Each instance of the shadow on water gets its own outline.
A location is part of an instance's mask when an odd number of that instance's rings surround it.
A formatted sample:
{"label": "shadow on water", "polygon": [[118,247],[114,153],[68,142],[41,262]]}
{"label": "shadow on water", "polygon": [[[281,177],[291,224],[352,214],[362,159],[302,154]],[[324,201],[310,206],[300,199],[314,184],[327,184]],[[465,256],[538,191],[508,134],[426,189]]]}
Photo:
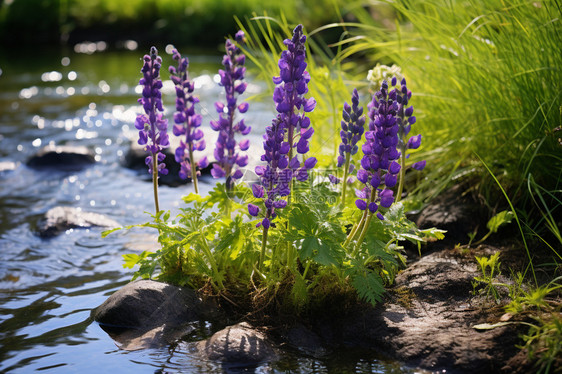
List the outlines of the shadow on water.
{"label": "shadow on water", "polygon": [[[368,373],[403,373],[405,368],[357,350],[339,352],[320,360],[289,352],[278,361],[253,368],[229,368],[195,358],[189,337],[175,346],[138,351],[120,350],[109,336],[91,318],[91,311],[131,278],[131,270],[123,269],[121,256],[131,251],[149,249],[155,233],[134,230],[115,233],[102,240],[100,228],[70,229],[53,238],[43,240],[37,233],[38,224],[48,210],[57,206],[67,206],[105,215],[123,225],[143,223],[152,209],[152,186],[137,172],[122,167],[122,160],[136,134],[134,120],[139,109],[137,102],[142,52],[133,50],[107,50],[91,53],[87,45],[84,53],[66,50],[22,51],[4,50],[0,55],[0,191],[0,371],[13,373],[35,371],[84,373],[117,371],[121,373],[156,372],[217,373],[221,372]],[[79,171],[36,170],[25,166],[26,160],[48,144],[85,146],[95,155],[96,163]],[[196,78],[196,89],[200,97],[204,123],[215,118],[213,104],[222,93],[215,76],[221,57],[195,54],[191,59],[190,74]],[[271,105],[256,102],[246,117],[254,129],[254,141],[260,145],[259,136],[273,116]],[[174,188],[162,186],[160,190],[161,206],[176,212],[181,205],[181,196],[193,191],[189,184]],[[205,176],[201,182],[202,193],[209,191],[215,183]],[[203,324],[194,334],[202,338],[209,334],[208,327]],[[169,113],[173,112],[173,98],[164,102]],[[254,85],[249,89],[259,94],[261,85]]]}

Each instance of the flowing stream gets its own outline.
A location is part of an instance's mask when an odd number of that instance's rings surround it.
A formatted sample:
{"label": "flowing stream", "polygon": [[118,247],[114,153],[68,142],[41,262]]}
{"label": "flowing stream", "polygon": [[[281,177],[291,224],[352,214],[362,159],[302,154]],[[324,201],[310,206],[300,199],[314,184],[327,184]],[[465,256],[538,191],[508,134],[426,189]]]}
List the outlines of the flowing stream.
{"label": "flowing stream", "polygon": [[[120,49],[107,50],[104,43],[85,43],[71,50],[0,51],[0,191],[0,372],[18,373],[35,371],[63,373],[97,373],[104,372],[135,373],[170,372],[203,373],[224,372],[218,363],[200,361],[180,344],[173,347],[135,351],[122,351],[91,317],[91,310],[99,305],[110,295],[130,280],[133,271],[123,268],[122,254],[147,249],[147,243],[155,242],[154,233],[138,230],[114,233],[102,240],[101,229],[71,229],[53,238],[43,239],[37,233],[37,228],[48,209],[58,206],[78,207],[85,211],[103,214],[123,225],[141,223],[150,219],[146,212],[153,212],[152,187],[144,174],[123,167],[122,161],[135,135],[134,120],[140,107],[137,103],[142,53],[130,42]],[[378,359],[368,352],[348,350],[319,359],[288,353],[277,362],[265,364],[249,372],[264,373],[390,373],[415,372],[398,364]],[[97,163],[78,172],[31,169],[25,165],[26,160],[48,144],[86,146],[95,153]],[[216,117],[213,103],[222,95],[215,76],[222,57],[200,53],[190,56],[190,75],[196,81],[196,94],[200,96],[204,124]],[[253,101],[245,120],[253,127],[253,142],[261,145],[260,136],[273,117],[273,105],[267,100],[263,103]],[[192,186],[188,184],[177,187],[161,186],[160,191],[160,207],[174,211],[182,205],[181,196],[192,192]],[[163,98],[169,115],[174,110],[173,88],[168,83],[165,88],[170,94]],[[201,180],[201,193],[205,194],[215,183],[208,175]],[[161,48],[164,59],[163,77],[167,78],[167,66],[172,60]],[[263,85],[251,84],[248,96],[260,93]],[[212,333],[212,326],[202,326],[202,336]],[[213,147],[213,140],[207,140],[207,148]]]}

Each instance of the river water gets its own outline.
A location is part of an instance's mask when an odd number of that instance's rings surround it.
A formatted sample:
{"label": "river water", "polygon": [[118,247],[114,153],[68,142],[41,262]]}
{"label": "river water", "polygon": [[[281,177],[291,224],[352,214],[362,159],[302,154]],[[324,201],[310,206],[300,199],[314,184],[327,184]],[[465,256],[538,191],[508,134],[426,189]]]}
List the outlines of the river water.
{"label": "river water", "polygon": [[[37,228],[48,209],[58,206],[67,206],[105,215],[123,225],[146,222],[149,217],[146,213],[153,210],[152,185],[139,173],[123,167],[122,160],[135,136],[134,119],[141,107],[136,103],[143,51],[135,50],[134,43],[124,44],[126,48],[107,50],[103,43],[81,45],[73,50],[0,51],[0,166],[0,265],[0,372],[21,373],[34,371],[64,373],[89,373],[112,372],[156,373],[169,372],[204,373],[225,371],[215,362],[202,362],[180,344],[173,347],[135,351],[120,350],[114,342],[91,318],[91,310],[99,305],[110,295],[130,280],[133,272],[122,267],[122,255],[137,250],[144,250],[154,233],[139,231],[120,232],[101,239],[101,229],[71,229],[53,238],[43,239],[37,233]],[[378,359],[368,352],[354,350],[341,352],[319,359],[288,353],[277,362],[265,364],[248,372],[265,373],[390,373],[415,372],[396,363]],[[77,172],[33,170],[25,165],[27,159],[47,144],[85,146],[95,152],[97,163]],[[190,75],[195,78],[196,92],[200,97],[204,123],[215,118],[213,103],[221,94],[216,75],[221,56],[199,53],[190,56]],[[259,145],[260,135],[273,116],[273,106],[268,101],[253,103],[245,118],[253,127],[253,141]],[[191,184],[178,187],[161,186],[160,191],[160,207],[174,211],[181,205],[181,196],[192,192]],[[202,195],[213,187],[213,179],[204,176],[201,182]],[[258,84],[251,84],[247,96],[259,94],[263,88]],[[164,100],[169,114],[174,110],[172,94]],[[162,49],[165,68],[172,60]]]}

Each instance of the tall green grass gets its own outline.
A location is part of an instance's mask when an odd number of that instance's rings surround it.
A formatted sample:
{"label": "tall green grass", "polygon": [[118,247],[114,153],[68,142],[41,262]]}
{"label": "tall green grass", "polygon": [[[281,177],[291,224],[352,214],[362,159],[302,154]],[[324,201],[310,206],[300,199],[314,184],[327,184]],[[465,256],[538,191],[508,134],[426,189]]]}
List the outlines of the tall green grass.
{"label": "tall green grass", "polygon": [[[443,0],[414,1],[399,0],[378,2],[376,6],[364,1],[349,3],[344,11],[354,14],[358,22],[333,26],[346,26],[349,36],[334,45],[344,48],[338,55],[341,62],[361,58],[371,63],[396,63],[401,66],[415,97],[413,101],[418,119],[417,130],[423,134],[423,150],[413,157],[426,157],[435,177],[441,176],[440,181],[467,176],[486,198],[493,211],[500,193],[476,156],[476,152],[504,187],[517,208],[524,212],[530,232],[543,233],[549,229],[558,240],[561,222],[552,218],[561,215],[562,149],[553,130],[562,123],[562,11],[560,0],[531,1],[527,0],[504,1],[500,0]],[[377,19],[377,11],[394,12],[395,18],[382,27]]]}

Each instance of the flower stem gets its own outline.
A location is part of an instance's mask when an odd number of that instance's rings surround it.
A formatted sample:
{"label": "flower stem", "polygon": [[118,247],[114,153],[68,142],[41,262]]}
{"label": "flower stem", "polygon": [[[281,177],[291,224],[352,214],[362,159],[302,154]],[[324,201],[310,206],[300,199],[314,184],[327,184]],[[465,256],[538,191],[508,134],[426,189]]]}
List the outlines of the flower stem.
{"label": "flower stem", "polygon": [[191,143],[189,146],[189,158],[191,162],[191,171],[192,177],[191,175],[193,186],[194,184],[194,189],[196,194],[199,194],[198,183],[196,165],[194,161],[193,154],[193,146]]}
{"label": "flower stem", "polygon": [[152,176],[153,182],[154,198],[156,213],[157,215],[160,210],[159,208],[158,191],[158,158],[157,154],[152,153]]}
{"label": "flower stem", "polygon": [[369,212],[367,215],[366,221],[363,227],[360,235],[356,243],[355,248],[352,254],[352,258],[356,257],[359,251],[361,245],[365,237],[370,225],[371,220],[373,216],[373,213],[372,213],[367,209],[364,211]]}
{"label": "flower stem", "polygon": [[347,186],[347,178],[348,176],[351,157],[351,153],[346,153],[346,159],[344,169],[344,173],[342,181],[342,189],[341,204],[342,208],[345,207],[346,194]]}
{"label": "flower stem", "polygon": [[262,245],[261,250],[259,258],[258,267],[258,269],[261,273],[262,262],[263,264],[263,257],[264,259],[267,244],[268,234],[268,228],[264,227],[263,226]]}
{"label": "flower stem", "polygon": [[401,167],[400,172],[399,179],[399,183],[396,195],[395,201],[398,202],[401,200],[405,176],[405,169],[406,171],[405,165],[406,161],[405,152],[406,154],[405,146],[403,146],[401,151],[400,164]]}
{"label": "flower stem", "polygon": [[365,221],[367,215],[367,211],[365,210],[360,220],[353,226],[352,230],[344,243],[344,247],[345,247],[353,240],[357,233],[357,232],[361,232],[361,230]]}

